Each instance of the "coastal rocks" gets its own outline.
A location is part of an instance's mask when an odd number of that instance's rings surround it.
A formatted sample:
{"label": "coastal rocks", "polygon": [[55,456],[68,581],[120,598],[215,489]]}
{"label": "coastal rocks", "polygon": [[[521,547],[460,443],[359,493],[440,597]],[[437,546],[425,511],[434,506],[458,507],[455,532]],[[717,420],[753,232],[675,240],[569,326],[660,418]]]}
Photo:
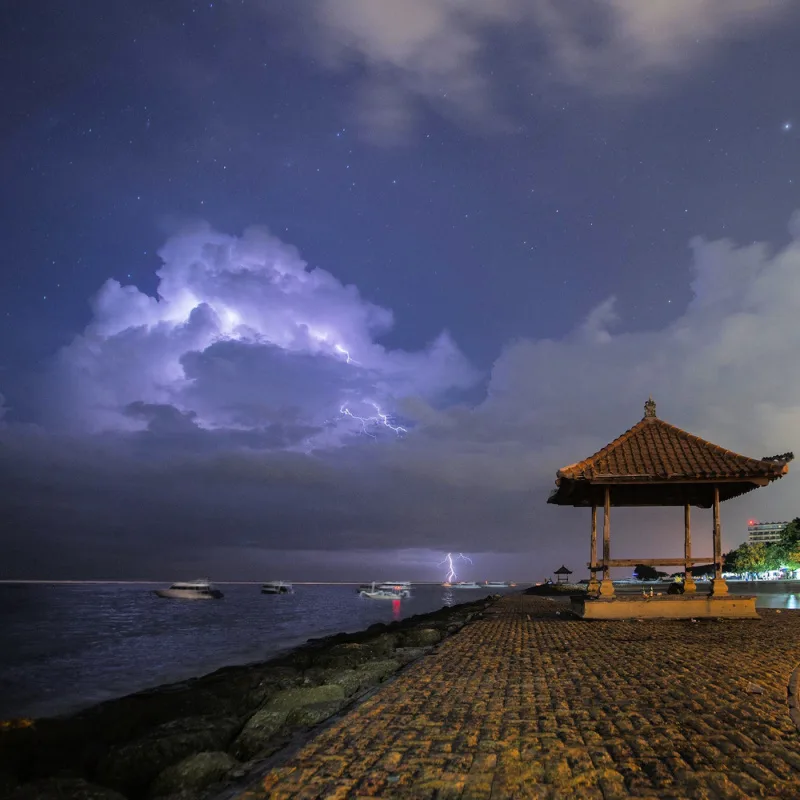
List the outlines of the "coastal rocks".
{"label": "coastal rocks", "polygon": [[[324,684],[316,687],[287,689],[274,695],[248,720],[231,748],[233,754],[243,762],[274,748],[273,738],[287,725],[295,724],[302,725],[315,724],[305,720],[321,715],[320,719],[324,719],[337,711],[344,705],[345,693],[341,685]],[[312,706],[319,707],[304,714],[300,710]]]}
{"label": "coastal rocks", "polygon": [[151,795],[158,796],[176,794],[182,791],[203,789],[221,780],[229,773],[238,766],[238,762],[225,752],[216,751],[197,753],[166,769],[156,778],[151,791]]}
{"label": "coastal rocks", "polygon": [[369,660],[372,656],[371,650],[362,644],[353,642],[335,645],[325,652],[322,652],[314,658],[314,664],[318,666],[333,668],[350,668]]}
{"label": "coastal rocks", "polygon": [[359,692],[364,686],[365,675],[362,671],[355,669],[347,669],[343,670],[328,670],[321,676],[326,684],[337,685],[341,687],[345,696],[349,697]]}
{"label": "coastal rocks", "polygon": [[368,663],[361,666],[356,672],[363,674],[363,687],[376,685],[384,680],[399,669],[401,665],[399,661],[395,659],[386,659]]}
{"label": "coastal rocks", "polygon": [[93,739],[109,746],[136,738],[157,726],[179,718],[208,715],[213,716],[227,713],[227,703],[198,684],[198,681],[178,684],[138,693],[130,696],[106,702],[78,714],[72,721],[90,732]]}
{"label": "coastal rocks", "polygon": [[11,793],[3,796],[11,800],[127,800],[123,795],[107,787],[92,784],[83,779],[63,778],[51,778],[36,781],[23,785]]}
{"label": "coastal rocks", "polygon": [[326,701],[309,704],[290,712],[287,721],[289,725],[306,727],[315,725],[327,719],[341,710],[345,703],[344,699],[338,700]]}
{"label": "coastal rocks", "polygon": [[267,667],[256,666],[225,668],[198,680],[198,688],[212,695],[223,703],[228,712],[246,715],[262,705],[270,697],[282,690],[298,686],[302,680],[302,675],[295,667],[288,665],[271,665]]}
{"label": "coastal rocks", "polygon": [[271,740],[280,732],[287,720],[289,714],[289,710],[261,710],[250,718],[233,744],[231,749],[236,758],[246,761],[269,749]]}
{"label": "coastal rocks", "polygon": [[157,727],[145,736],[130,743],[112,748],[99,765],[97,777],[101,782],[130,795],[140,795],[160,772],[190,756],[205,751],[215,751],[225,749],[241,724],[236,718],[202,716],[176,720]]}
{"label": "coastal rocks", "polygon": [[425,628],[418,628],[405,631],[401,634],[401,642],[404,647],[420,647],[437,644],[442,639],[442,635],[440,631],[430,626]]}
{"label": "coastal rocks", "polygon": [[285,711],[290,712],[298,708],[315,703],[339,700],[343,700],[345,695],[342,687],[337,685],[324,684],[320,686],[305,688],[289,689],[279,693],[270,699],[264,706],[264,710],[273,711]]}
{"label": "coastal rocks", "polygon": [[429,647],[405,647],[397,648],[394,652],[393,657],[403,666],[416,660],[431,651],[432,647],[428,646]]}

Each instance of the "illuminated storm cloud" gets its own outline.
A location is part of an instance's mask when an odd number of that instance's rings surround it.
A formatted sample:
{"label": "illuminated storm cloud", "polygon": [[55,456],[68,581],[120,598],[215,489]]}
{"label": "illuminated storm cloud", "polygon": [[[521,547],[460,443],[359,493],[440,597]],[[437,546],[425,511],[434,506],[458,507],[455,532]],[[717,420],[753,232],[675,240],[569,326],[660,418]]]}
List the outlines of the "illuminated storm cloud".
{"label": "illuminated storm cloud", "polygon": [[426,350],[412,353],[384,348],[374,340],[393,326],[392,312],[363,299],[355,286],[345,286],[324,269],[310,269],[296,250],[259,228],[251,228],[240,237],[224,235],[202,224],[172,237],[162,249],[157,298],[109,279],[94,298],[92,324],[59,354],[57,372],[61,383],[59,408],[50,409],[51,420],[77,431],[140,430],[150,424],[147,415],[135,412],[135,404],[175,408],[176,418],[202,429],[253,429],[271,425],[292,425],[317,432],[305,440],[317,446],[339,441],[343,433],[403,435],[407,430],[396,417],[396,403],[403,397],[420,397],[429,402],[447,390],[469,387],[477,376],[446,332],[441,334]]}

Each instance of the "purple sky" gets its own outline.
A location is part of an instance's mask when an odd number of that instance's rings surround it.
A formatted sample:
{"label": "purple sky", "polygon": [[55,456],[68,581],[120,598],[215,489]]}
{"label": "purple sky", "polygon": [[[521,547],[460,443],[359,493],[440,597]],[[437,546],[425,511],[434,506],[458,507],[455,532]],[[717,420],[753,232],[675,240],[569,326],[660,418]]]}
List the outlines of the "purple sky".
{"label": "purple sky", "polygon": [[[596,8],[577,0],[406,0],[323,0],[142,3],[90,0],[79,8],[18,4],[0,35],[7,66],[0,74],[7,110],[0,122],[0,227],[5,253],[0,278],[0,577],[290,579],[438,579],[447,573],[438,563],[449,550],[472,556],[460,578],[540,580],[564,562],[583,578],[590,512],[545,505],[558,468],[589,455],[639,420],[650,393],[663,419],[755,458],[796,449],[800,427],[800,211],[799,10],[790,0],[621,0]],[[682,510],[614,510],[612,552],[620,558],[681,555]],[[788,478],[723,506],[723,539],[728,549],[745,539],[747,518],[784,520],[800,515],[794,472]],[[694,513],[697,554],[711,551],[711,517]]]}

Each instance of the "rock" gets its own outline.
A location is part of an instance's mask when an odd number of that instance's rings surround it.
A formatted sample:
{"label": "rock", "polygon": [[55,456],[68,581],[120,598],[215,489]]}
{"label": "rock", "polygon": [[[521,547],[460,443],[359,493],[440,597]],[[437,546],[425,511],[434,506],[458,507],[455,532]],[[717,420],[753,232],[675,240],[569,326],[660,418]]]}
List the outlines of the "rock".
{"label": "rock", "polygon": [[382,635],[366,641],[362,644],[374,655],[389,655],[393,652],[397,645],[398,638],[396,634],[390,633],[383,633]]}
{"label": "rock", "polygon": [[207,751],[216,751],[225,748],[240,726],[239,719],[227,717],[193,717],[173,721],[157,727],[145,736],[126,744],[112,748],[98,766],[98,780],[128,794],[141,794],[157,775],[167,768],[194,754]]}
{"label": "rock", "polygon": [[404,647],[396,649],[394,653],[394,659],[398,661],[401,666],[409,663],[421,657],[431,651],[432,647]]}
{"label": "rock", "polygon": [[358,643],[345,643],[336,645],[315,655],[314,660],[314,664],[318,666],[330,668],[351,668],[367,661],[373,656],[370,649]]}
{"label": "rock", "polygon": [[159,774],[152,787],[151,794],[158,796],[176,793],[189,789],[203,789],[219,781],[238,766],[238,762],[225,752],[215,751],[195,754],[166,769]]}
{"label": "rock", "polygon": [[273,697],[263,706],[263,710],[274,711],[283,711],[290,712],[300,707],[314,703],[338,700],[343,700],[345,695],[342,686],[338,685],[325,684],[315,687],[290,689],[280,692]]}
{"label": "rock", "polygon": [[387,632],[388,626],[384,623],[376,623],[369,626],[366,630],[366,632],[371,634]]}
{"label": "rock", "polygon": [[305,726],[310,726],[315,725],[327,719],[341,710],[345,703],[345,700],[335,700],[309,704],[294,710],[289,714],[287,722],[292,725]]}
{"label": "rock", "polygon": [[325,683],[333,685],[337,685],[341,687],[345,696],[349,697],[360,691],[364,686],[365,677],[363,671],[359,670],[349,670],[327,671],[325,678]]}
{"label": "rock", "polygon": [[448,635],[452,635],[460,631],[464,624],[463,622],[454,622],[447,626],[446,631]]}
{"label": "rock", "polygon": [[390,633],[384,633],[379,636],[360,642],[347,642],[334,645],[327,649],[322,649],[314,655],[313,661],[315,666],[326,668],[351,668],[370,660],[384,656],[392,655],[397,643],[397,635]]}
{"label": "rock", "polygon": [[362,686],[367,686],[376,685],[398,670],[401,665],[399,661],[395,659],[387,659],[378,661],[370,662],[361,666],[356,672],[363,673],[364,679]]}
{"label": "rock", "polygon": [[2,796],[12,800],[126,800],[123,795],[107,787],[92,784],[82,779],[64,778],[49,778],[22,785],[10,794]]}
{"label": "rock", "polygon": [[224,668],[198,680],[198,686],[222,703],[226,713],[246,715],[259,707],[271,696],[279,691],[299,685],[302,677],[299,671],[291,665],[270,664],[266,665]]}
{"label": "rock", "polygon": [[270,741],[280,732],[287,720],[289,710],[268,710],[262,709],[250,718],[233,744],[231,749],[236,758],[243,760],[247,760],[262,752],[269,749]]}
{"label": "rock", "polygon": [[401,644],[405,647],[417,647],[437,644],[441,639],[441,633],[437,630],[433,628],[416,628],[404,632],[401,636]]}
{"label": "rock", "polygon": [[81,724],[93,739],[107,745],[115,745],[138,737],[153,729],[172,720],[192,717],[226,715],[229,707],[225,700],[206,690],[201,682],[203,678],[188,683],[171,685],[105,702],[78,714],[68,721]]}

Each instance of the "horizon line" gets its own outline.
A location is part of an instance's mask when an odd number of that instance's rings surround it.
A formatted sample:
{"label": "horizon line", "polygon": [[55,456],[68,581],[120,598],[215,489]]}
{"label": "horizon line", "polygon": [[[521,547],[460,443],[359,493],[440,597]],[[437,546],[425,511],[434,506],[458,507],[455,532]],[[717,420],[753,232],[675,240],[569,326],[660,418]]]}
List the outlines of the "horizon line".
{"label": "horizon line", "polygon": [[[147,579],[138,580],[130,579],[42,579],[38,578],[32,579],[21,578],[19,579],[0,579],[0,584],[85,584],[157,584],[162,585],[167,581]],[[346,581],[283,581],[298,585],[352,585],[364,583],[372,583],[372,580],[350,580]],[[213,580],[213,584],[240,585],[261,585],[269,581],[257,580],[245,581],[223,580]],[[420,580],[420,581],[412,580],[408,582],[423,585],[442,585],[445,581]],[[377,583],[389,583],[392,581],[373,581]],[[512,581],[518,583],[521,581]]]}

